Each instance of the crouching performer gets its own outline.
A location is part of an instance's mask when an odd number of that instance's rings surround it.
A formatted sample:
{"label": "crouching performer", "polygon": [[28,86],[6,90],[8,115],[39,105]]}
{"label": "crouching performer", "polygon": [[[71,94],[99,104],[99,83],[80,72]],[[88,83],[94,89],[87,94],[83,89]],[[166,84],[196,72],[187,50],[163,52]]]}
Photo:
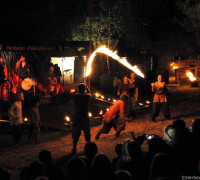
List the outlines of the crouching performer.
{"label": "crouching performer", "polygon": [[107,111],[103,117],[103,127],[101,127],[95,137],[96,140],[98,140],[101,134],[108,134],[112,127],[113,127],[116,132],[115,135],[115,137],[119,137],[120,134],[122,130],[125,130],[125,122],[127,119],[127,118],[124,113],[124,110],[125,102],[128,97],[124,92],[122,95],[121,93],[120,99],[114,104],[110,107],[109,111]]}

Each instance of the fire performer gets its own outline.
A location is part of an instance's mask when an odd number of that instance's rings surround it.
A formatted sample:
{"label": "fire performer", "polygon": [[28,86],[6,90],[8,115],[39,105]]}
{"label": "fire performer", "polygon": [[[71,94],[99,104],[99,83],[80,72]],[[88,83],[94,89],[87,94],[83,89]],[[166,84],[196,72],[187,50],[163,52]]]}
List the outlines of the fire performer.
{"label": "fire performer", "polygon": [[8,111],[11,118],[12,134],[13,140],[15,145],[19,145],[20,140],[23,134],[23,124],[22,107],[22,102],[24,99],[24,94],[22,92],[17,94],[17,100],[13,102],[13,103],[10,108],[9,111]]}
{"label": "fire performer", "polygon": [[164,116],[166,119],[170,119],[170,115],[168,103],[166,94],[167,90],[165,82],[162,81],[162,75],[158,75],[158,81],[154,83],[151,84],[152,88],[152,92],[156,93],[155,94],[153,100],[153,104],[151,118],[151,119],[154,123],[156,120],[155,120],[158,115],[161,108],[162,108],[162,112]]}
{"label": "fire performer", "polygon": [[138,83],[135,78],[135,74],[133,71],[130,75],[129,84],[129,115],[133,117],[134,116],[134,112],[137,105],[138,97]]}
{"label": "fire performer", "polygon": [[90,130],[90,120],[88,114],[88,109],[90,97],[90,94],[86,93],[86,88],[85,84],[81,83],[78,86],[78,93],[75,94],[75,100],[74,98],[75,107],[75,111],[73,123],[72,130],[73,145],[72,154],[75,154],[76,152],[76,148],[82,129],[84,132],[85,140],[86,142],[90,142],[91,137]]}
{"label": "fire performer", "polygon": [[127,98],[128,100],[128,96],[124,93],[120,95],[120,100],[118,100],[115,104],[110,107],[109,111],[106,112],[103,118],[103,126],[98,132],[95,137],[96,140],[98,140],[101,134],[108,134],[112,127],[115,129],[116,133],[115,132],[115,137],[119,137],[121,131],[125,129],[125,120],[127,120],[127,119],[124,115],[124,103]]}

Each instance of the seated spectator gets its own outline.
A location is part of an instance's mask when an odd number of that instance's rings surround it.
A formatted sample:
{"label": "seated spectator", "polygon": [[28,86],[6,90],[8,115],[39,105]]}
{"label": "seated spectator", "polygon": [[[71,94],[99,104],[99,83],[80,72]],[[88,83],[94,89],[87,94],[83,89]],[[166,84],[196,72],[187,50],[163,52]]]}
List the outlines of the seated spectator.
{"label": "seated spectator", "polygon": [[172,147],[175,143],[176,135],[176,129],[173,125],[169,125],[165,128],[164,133],[164,138],[167,144],[171,145]]}
{"label": "seated spectator", "polygon": [[39,160],[47,166],[52,164],[52,156],[50,151],[46,150],[42,150],[41,152],[40,150],[39,157],[38,155]]}
{"label": "seated spectator", "polygon": [[86,162],[86,168],[85,168],[87,172],[89,170],[92,162],[94,158],[98,151],[97,145],[93,142],[89,142],[87,143],[86,144],[84,148],[84,153],[86,157],[86,159],[85,164]]}
{"label": "seated spectator", "polygon": [[193,174],[194,166],[194,151],[192,147],[192,140],[191,135],[187,130],[186,126],[185,121],[181,119],[176,119],[178,120],[173,121],[172,125],[176,128],[176,134],[175,143],[173,146],[173,154],[177,172],[178,176],[179,177],[181,177],[183,175],[191,175]]}
{"label": "seated spectator", "polygon": [[92,174],[93,175],[89,178],[92,180],[114,180],[115,178],[115,174],[113,169],[104,167],[102,167],[98,169]]}
{"label": "seated spectator", "polygon": [[111,164],[109,159],[106,155],[102,154],[98,154],[94,159],[92,163],[91,169],[94,170],[104,167],[109,168],[111,168]]}
{"label": "seated spectator", "polygon": [[166,179],[173,180],[177,179],[176,174],[175,176],[175,171],[173,163],[171,158],[167,154],[161,153],[159,153],[155,155],[151,164],[150,171],[150,173],[149,180],[155,180],[162,177],[165,177]]}
{"label": "seated spectator", "polygon": [[118,170],[115,172],[116,178],[114,179],[119,180],[132,180],[132,176],[128,171],[124,170]]}
{"label": "seated spectator", "polygon": [[[200,140],[200,119],[195,119],[193,123],[192,124],[192,135],[193,139],[197,140]],[[200,142],[200,141],[197,141],[199,142]]]}
{"label": "seated spectator", "polygon": [[192,141],[194,153],[194,170],[195,168],[194,173],[197,174],[198,174],[198,168],[200,160],[200,152],[199,154],[200,150],[200,119],[195,119],[192,125]]}
{"label": "seated spectator", "polygon": [[137,141],[131,141],[128,145],[127,150],[128,148],[128,153],[130,157],[130,159],[125,162],[120,162],[119,160],[118,169],[126,170],[132,174],[133,179],[146,179],[145,175],[147,174],[147,169],[145,159],[142,153],[140,145]]}
{"label": "seated spectator", "polygon": [[[111,164],[109,159],[106,155],[102,154],[98,154],[94,159],[92,163],[90,171],[90,175],[89,175],[91,179],[96,179],[96,178],[100,179],[103,178],[102,174],[109,174],[109,176],[112,176],[113,172],[114,173],[111,167]],[[106,179],[108,177],[107,175]]]}
{"label": "seated spectator", "polygon": [[122,146],[124,145],[120,144],[117,144],[115,147],[115,152],[117,155],[117,157],[112,160],[112,167],[116,170],[118,162],[122,154]]}
{"label": "seated spectator", "polygon": [[43,150],[39,153],[39,157],[38,157],[41,162],[45,164],[45,174],[49,179],[50,180],[63,179],[65,176],[64,171],[59,167],[53,164],[51,152],[47,150]]}
{"label": "seated spectator", "polygon": [[168,178],[164,177],[160,177],[155,180],[170,180]]}
{"label": "seated spectator", "polygon": [[85,164],[83,160],[79,157],[75,157],[77,156],[73,157],[67,162],[67,179],[72,180],[77,180],[81,179],[84,174],[85,166]]}
{"label": "seated spectator", "polygon": [[1,167],[0,170],[0,179],[3,180],[10,180],[11,179],[11,175],[10,174],[5,168]]}
{"label": "seated spectator", "polygon": [[198,175],[200,175],[200,162],[199,160],[198,171]]}
{"label": "seated spectator", "polygon": [[187,143],[190,141],[190,135],[188,131],[187,130],[186,125],[184,120],[180,119],[175,119],[177,120],[173,121],[172,125],[175,127],[176,131],[176,138],[175,142],[178,146],[178,144]]}
{"label": "seated spectator", "polygon": [[125,140],[122,146],[122,153],[120,158],[118,162],[118,166],[117,164],[118,167],[121,162],[123,165],[123,162],[126,162],[131,159],[130,158],[128,151],[128,144],[130,143],[130,139],[126,139],[128,140]]}
{"label": "seated spectator", "polygon": [[155,154],[160,153],[165,153],[169,155],[173,154],[172,153],[172,149],[171,146],[168,145],[165,141],[160,138],[155,137],[151,139],[148,142],[149,149],[148,156],[148,164],[150,164],[152,160],[155,155]]}
{"label": "seated spectator", "polygon": [[28,173],[29,171],[29,179],[32,180],[33,180],[40,176],[44,176],[45,174],[45,165],[42,163],[38,161],[33,161],[35,162],[32,162],[28,168],[29,168]]}
{"label": "seated spectator", "polygon": [[34,180],[50,180],[48,178],[44,176],[39,176],[41,177],[38,177]]}
{"label": "seated spectator", "polygon": [[20,180],[27,180],[29,176],[29,168],[27,167],[25,167],[21,170],[20,175]]}

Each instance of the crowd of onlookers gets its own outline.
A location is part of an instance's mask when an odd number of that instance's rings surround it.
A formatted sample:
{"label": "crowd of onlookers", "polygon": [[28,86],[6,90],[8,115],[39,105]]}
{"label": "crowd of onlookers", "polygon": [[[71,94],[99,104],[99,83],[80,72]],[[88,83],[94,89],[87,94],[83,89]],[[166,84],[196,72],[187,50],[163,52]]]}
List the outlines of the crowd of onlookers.
{"label": "crowd of onlookers", "polygon": [[[164,129],[164,140],[158,136],[154,136],[153,138],[148,140],[149,152],[142,152],[141,146],[146,139],[146,134],[139,136],[132,141],[127,140],[122,144],[117,144],[115,148],[116,158],[110,161],[109,157],[104,154],[99,154],[97,145],[93,142],[88,142],[84,148],[84,156],[73,156],[67,161],[65,166],[59,166],[53,163],[51,152],[47,150],[43,150],[39,153],[38,160],[31,163],[28,167],[24,167],[20,174],[20,180],[88,180],[147,180],[145,179],[154,180],[167,180],[199,178],[200,180],[200,119],[195,119],[191,127],[186,127],[185,121],[178,119],[174,121]],[[8,180],[12,178],[9,173],[5,168],[0,168],[0,180]]]}

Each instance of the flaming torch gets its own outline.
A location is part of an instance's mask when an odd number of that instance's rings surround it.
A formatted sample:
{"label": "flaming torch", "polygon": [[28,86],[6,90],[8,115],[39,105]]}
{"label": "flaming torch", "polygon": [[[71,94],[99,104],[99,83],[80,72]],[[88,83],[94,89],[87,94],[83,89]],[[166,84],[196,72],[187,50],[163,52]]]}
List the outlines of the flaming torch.
{"label": "flaming torch", "polygon": [[187,70],[186,72],[186,76],[190,79],[191,83],[191,87],[198,87],[197,79],[196,78],[191,71]]}
{"label": "flaming torch", "polygon": [[126,58],[122,58],[117,55],[117,53],[112,51],[107,48],[105,47],[107,46],[103,46],[99,48],[93,52],[89,58],[87,65],[86,74],[86,78],[91,73],[92,69],[91,70],[92,63],[97,53],[102,53],[113,58],[115,60],[122,64],[124,66],[136,73],[138,75],[144,78],[144,74],[140,71],[136,65],[134,66],[133,66],[128,62]]}
{"label": "flaming torch", "polygon": [[70,117],[66,115],[65,118],[65,123],[64,124],[68,126],[72,123],[71,122]]}

